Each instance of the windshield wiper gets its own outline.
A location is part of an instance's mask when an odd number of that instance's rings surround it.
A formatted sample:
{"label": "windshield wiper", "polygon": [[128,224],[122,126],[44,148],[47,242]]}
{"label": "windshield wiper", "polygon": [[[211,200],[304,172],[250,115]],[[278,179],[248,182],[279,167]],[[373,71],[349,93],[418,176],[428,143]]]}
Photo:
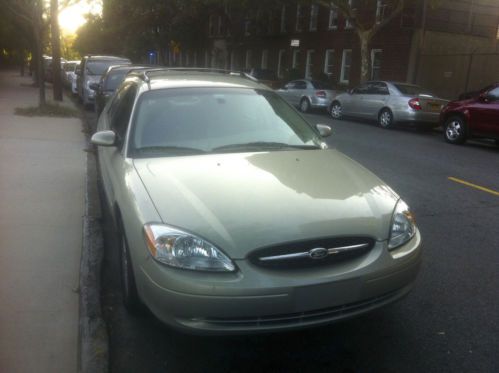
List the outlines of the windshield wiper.
{"label": "windshield wiper", "polygon": [[316,145],[293,145],[284,143],[276,142],[270,142],[260,141],[258,142],[254,142],[234,144],[226,145],[214,148],[212,151],[225,151],[246,149],[250,150],[269,149],[279,149],[277,150],[289,148],[296,149],[321,149]]}
{"label": "windshield wiper", "polygon": [[138,148],[135,150],[140,153],[178,153],[199,154],[203,154],[208,153],[201,149],[187,147],[175,146],[150,146]]}

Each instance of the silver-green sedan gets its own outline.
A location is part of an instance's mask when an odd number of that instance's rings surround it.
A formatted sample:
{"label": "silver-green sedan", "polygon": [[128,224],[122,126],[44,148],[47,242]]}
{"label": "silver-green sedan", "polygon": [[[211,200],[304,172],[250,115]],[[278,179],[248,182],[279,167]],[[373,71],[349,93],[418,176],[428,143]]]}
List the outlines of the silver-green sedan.
{"label": "silver-green sedan", "polygon": [[116,224],[121,255],[121,272],[124,303],[132,311],[145,306],[163,322],[181,330],[205,334],[220,334],[276,331],[322,325],[362,314],[397,300],[409,292],[419,270],[421,238],[410,209],[397,194],[372,173],[337,151],[327,147],[323,138],[331,133],[329,126],[308,124],[298,112],[270,89],[249,79],[231,74],[199,71],[165,70],[139,73],[128,77],[104,110],[91,141],[97,146],[105,199]]}

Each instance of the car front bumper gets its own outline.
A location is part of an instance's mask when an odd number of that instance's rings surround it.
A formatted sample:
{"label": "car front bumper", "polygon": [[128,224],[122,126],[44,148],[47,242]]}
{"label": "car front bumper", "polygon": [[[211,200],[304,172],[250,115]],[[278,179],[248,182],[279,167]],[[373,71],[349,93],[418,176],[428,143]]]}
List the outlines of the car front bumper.
{"label": "car front bumper", "polygon": [[339,263],[331,266],[312,269],[272,270],[257,267],[245,260],[234,261],[240,270],[234,273],[212,274],[173,269],[163,266],[150,258],[136,271],[137,283],[142,300],[162,322],[182,331],[198,334],[242,334],[296,329],[326,324],[360,315],[395,301],[409,292],[419,270],[421,259],[421,238],[419,232],[410,242],[390,253],[387,249],[387,242],[377,242],[371,251],[352,263]]}

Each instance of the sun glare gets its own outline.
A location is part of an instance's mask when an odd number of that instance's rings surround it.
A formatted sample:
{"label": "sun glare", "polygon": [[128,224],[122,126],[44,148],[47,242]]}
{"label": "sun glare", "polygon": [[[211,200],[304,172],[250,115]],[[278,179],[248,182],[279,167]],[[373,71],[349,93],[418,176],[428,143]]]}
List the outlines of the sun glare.
{"label": "sun glare", "polygon": [[101,14],[102,10],[102,5],[100,1],[80,1],[80,2],[63,10],[59,14],[59,23],[61,30],[63,34],[73,34],[81,26],[85,23],[85,14],[91,13],[96,14]]}

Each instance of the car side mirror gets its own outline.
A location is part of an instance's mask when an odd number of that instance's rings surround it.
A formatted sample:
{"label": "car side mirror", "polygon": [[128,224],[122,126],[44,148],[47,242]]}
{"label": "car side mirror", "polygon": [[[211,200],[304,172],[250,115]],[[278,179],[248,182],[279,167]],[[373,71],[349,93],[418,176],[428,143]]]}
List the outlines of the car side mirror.
{"label": "car side mirror", "polygon": [[116,136],[115,132],[108,130],[104,130],[106,131],[100,131],[95,133],[91,138],[91,143],[98,146],[103,146],[108,147],[115,146],[116,144]]}
{"label": "car side mirror", "polygon": [[90,83],[89,86],[90,89],[96,91],[98,91],[100,87],[100,84],[98,83]]}
{"label": "car side mirror", "polygon": [[322,137],[329,137],[332,133],[332,128],[328,125],[322,124],[318,124],[317,123],[316,128],[321,136]]}

